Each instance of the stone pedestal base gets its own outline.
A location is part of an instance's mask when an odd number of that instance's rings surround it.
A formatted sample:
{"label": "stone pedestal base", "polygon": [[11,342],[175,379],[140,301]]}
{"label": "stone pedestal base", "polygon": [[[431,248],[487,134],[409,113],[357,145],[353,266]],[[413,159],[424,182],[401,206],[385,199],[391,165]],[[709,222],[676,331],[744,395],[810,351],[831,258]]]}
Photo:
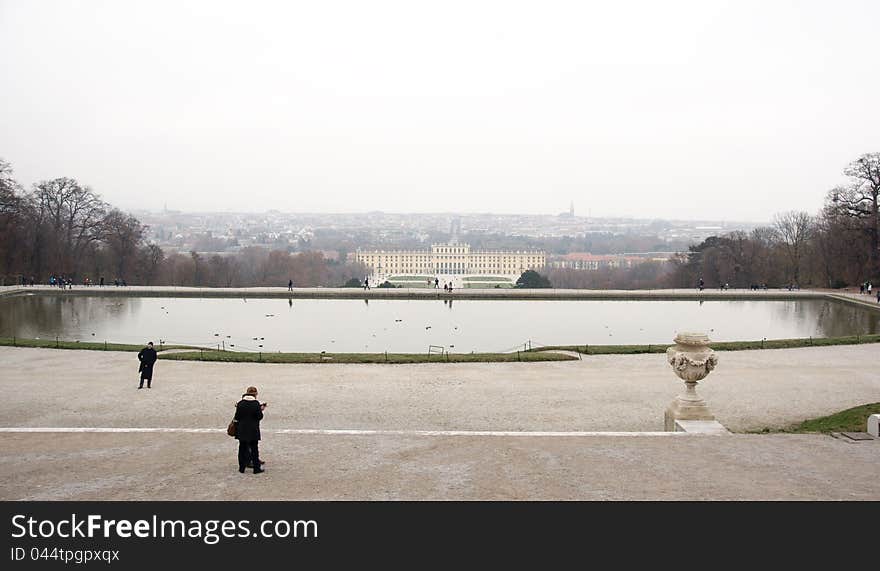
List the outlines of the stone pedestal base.
{"label": "stone pedestal base", "polygon": [[716,435],[725,435],[730,434],[728,430],[716,420],[677,420],[673,422],[675,426],[674,432],[683,432],[691,434]]}
{"label": "stone pedestal base", "polygon": [[880,414],[873,414],[868,417],[867,424],[867,432],[873,436],[880,438]]}
{"label": "stone pedestal base", "polygon": [[714,416],[709,410],[705,402],[701,399],[687,398],[687,395],[676,398],[665,411],[664,420],[664,430],[670,432],[675,431],[675,420],[697,420],[710,421],[715,420]]}

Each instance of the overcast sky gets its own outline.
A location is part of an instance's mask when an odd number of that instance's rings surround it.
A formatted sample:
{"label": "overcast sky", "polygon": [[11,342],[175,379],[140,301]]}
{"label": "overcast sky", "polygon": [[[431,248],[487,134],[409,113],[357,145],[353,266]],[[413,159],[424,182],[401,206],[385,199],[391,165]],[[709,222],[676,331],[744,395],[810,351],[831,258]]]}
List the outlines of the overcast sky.
{"label": "overcast sky", "polygon": [[879,1],[673,1],[525,2],[326,1],[288,2],[30,1],[0,0],[0,157],[11,162],[22,184],[68,175],[90,185],[108,201],[123,208],[206,210],[333,212],[441,212],[558,213],[574,202],[577,215],[763,221],[782,210],[819,210],[827,189],[843,181],[842,168],[862,153],[880,151]]}

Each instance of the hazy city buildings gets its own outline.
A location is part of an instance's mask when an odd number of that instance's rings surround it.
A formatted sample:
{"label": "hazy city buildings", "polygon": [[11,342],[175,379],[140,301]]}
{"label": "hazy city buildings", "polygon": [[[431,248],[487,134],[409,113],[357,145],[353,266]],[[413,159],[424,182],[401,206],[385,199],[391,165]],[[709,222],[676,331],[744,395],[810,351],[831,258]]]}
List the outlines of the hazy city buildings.
{"label": "hazy city buildings", "polygon": [[[469,213],[287,213],[274,210],[259,213],[183,212],[166,209],[158,212],[138,211],[134,213],[147,227],[147,240],[160,246],[167,252],[231,254],[250,247],[297,252],[310,250],[335,251],[344,254],[358,249],[430,251],[430,244],[469,243],[474,249],[512,251],[533,248],[553,253],[553,259],[569,253],[582,254],[592,251],[599,255],[625,255],[653,250],[686,251],[688,245],[698,243],[710,235],[722,235],[736,230],[748,232],[758,225],[752,223],[577,217],[572,206],[560,215]],[[626,237],[630,241],[618,240],[615,246],[607,246],[611,236]],[[565,243],[567,238],[581,240],[581,244]],[[638,242],[637,237],[651,237],[650,241]],[[569,262],[562,259],[563,268]]]}

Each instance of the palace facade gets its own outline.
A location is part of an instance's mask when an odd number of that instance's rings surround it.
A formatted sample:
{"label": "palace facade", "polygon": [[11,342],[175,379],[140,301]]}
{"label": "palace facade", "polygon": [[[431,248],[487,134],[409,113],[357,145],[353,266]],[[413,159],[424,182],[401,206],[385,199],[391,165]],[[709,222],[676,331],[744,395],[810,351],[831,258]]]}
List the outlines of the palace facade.
{"label": "palace facade", "polygon": [[518,275],[529,269],[536,270],[544,268],[547,259],[544,251],[495,251],[471,250],[469,244],[451,243],[449,244],[433,244],[429,250],[397,251],[363,251],[359,249],[355,254],[355,260],[372,269],[374,275],[382,276],[401,275],[429,276],[458,274],[465,275]]}

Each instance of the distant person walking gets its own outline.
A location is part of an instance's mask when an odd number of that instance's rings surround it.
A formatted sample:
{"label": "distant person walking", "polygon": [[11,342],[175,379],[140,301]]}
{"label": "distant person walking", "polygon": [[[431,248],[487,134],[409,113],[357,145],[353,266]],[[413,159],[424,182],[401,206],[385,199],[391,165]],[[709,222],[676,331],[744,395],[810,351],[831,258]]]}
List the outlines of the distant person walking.
{"label": "distant person walking", "polygon": [[439,278],[436,278],[435,276],[434,285],[435,289],[439,289]]}
{"label": "distant person walking", "polygon": [[699,280],[699,291],[703,291],[704,287],[704,283],[705,283],[702,277]]}
{"label": "distant person walking", "polygon": [[365,277],[363,289],[365,290],[369,290],[370,288],[369,283],[369,279]]}
{"label": "distant person walking", "polygon": [[288,285],[288,291],[292,291],[293,289],[293,284],[292,280],[289,280]]}
{"label": "distant person walking", "polygon": [[257,400],[258,392],[256,387],[247,387],[246,393],[242,395],[242,399],[236,404],[236,410],[234,418],[237,424],[236,437],[239,441],[238,461],[240,473],[244,473],[248,465],[252,465],[255,474],[265,471],[261,468],[262,463],[259,458],[260,422],[263,418],[263,412],[267,405],[266,403],[261,403]]}
{"label": "distant person walking", "polygon": [[153,347],[153,343],[150,341],[138,354],[138,358],[140,362],[139,368],[140,376],[139,390],[143,388],[144,379],[147,381],[147,388],[151,389],[151,381],[153,373],[153,366],[157,359],[157,353]]}
{"label": "distant person walking", "polygon": [[102,275],[100,278],[99,286],[102,287],[105,285],[105,279]]}

